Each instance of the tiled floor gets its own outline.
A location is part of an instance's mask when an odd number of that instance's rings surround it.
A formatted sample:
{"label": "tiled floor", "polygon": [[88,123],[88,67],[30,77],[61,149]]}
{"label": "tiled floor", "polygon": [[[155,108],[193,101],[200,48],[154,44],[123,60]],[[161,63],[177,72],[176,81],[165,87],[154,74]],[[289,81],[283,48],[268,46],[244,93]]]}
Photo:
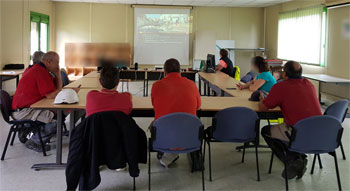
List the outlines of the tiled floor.
{"label": "tiled floor", "polygon": [[[244,164],[240,163],[242,153],[234,150],[236,145],[224,143],[212,143],[212,151],[213,181],[209,183],[207,170],[205,173],[206,186],[207,190],[284,190],[284,181],[281,177],[282,165],[278,160],[275,160],[271,175],[267,173],[271,153],[269,149],[259,149],[261,181],[256,182],[256,170],[254,150],[248,150],[246,154],[246,159]],[[62,190],[66,189],[64,170],[51,170],[34,171],[29,168],[35,163],[53,162],[55,159],[55,150],[50,151],[48,157],[43,157],[41,153],[36,153],[28,149],[16,139],[14,146],[9,147],[5,161],[0,161],[0,190]],[[201,190],[201,173],[190,173],[190,170],[186,155],[181,156],[176,164],[167,169],[160,166],[154,153],[152,156],[152,190]],[[333,158],[328,155],[321,155],[324,168],[320,170],[316,164],[315,174],[310,175],[312,157],[309,156],[308,170],[303,179],[289,181],[291,190],[337,190],[337,185]],[[127,172],[118,172],[104,168],[101,173],[102,181],[97,190],[132,190],[132,179]],[[345,129],[343,137],[343,142],[348,158],[347,160],[338,159],[343,189],[344,190],[350,190],[350,155],[349,148],[350,119],[346,119],[343,125]],[[137,190],[148,190],[148,182],[147,165],[140,165],[141,172],[140,177],[136,179]],[[9,126],[0,118],[0,153],[2,151],[8,131]],[[136,118],[137,122],[145,131],[152,119],[150,118]],[[131,92],[138,95],[142,94],[141,83],[133,83],[130,87]],[[68,139],[65,137],[63,141],[63,158],[66,162],[68,151]],[[210,125],[210,118],[203,118],[202,120],[206,127]],[[338,152],[339,158],[342,154]]]}

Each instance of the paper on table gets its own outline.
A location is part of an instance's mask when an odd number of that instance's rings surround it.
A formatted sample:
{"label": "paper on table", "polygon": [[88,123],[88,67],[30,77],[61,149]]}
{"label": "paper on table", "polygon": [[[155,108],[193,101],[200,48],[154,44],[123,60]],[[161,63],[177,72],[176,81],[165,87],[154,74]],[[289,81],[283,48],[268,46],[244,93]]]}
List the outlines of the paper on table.
{"label": "paper on table", "polygon": [[15,72],[13,71],[4,71],[1,73],[6,74],[15,74]]}

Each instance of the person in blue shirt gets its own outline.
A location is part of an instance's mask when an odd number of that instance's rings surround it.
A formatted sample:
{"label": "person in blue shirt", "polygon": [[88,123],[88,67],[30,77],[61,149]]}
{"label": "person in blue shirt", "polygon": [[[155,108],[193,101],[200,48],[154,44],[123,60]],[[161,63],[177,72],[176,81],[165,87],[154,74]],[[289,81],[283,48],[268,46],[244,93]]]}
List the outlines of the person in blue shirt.
{"label": "person in blue shirt", "polygon": [[268,64],[265,60],[265,59],[259,56],[257,56],[252,59],[252,66],[253,70],[257,72],[258,74],[255,78],[255,79],[245,84],[237,84],[237,87],[242,90],[244,89],[248,89],[253,92],[258,90],[262,91],[267,94],[271,89],[274,84],[276,84],[276,80],[275,79],[270,71]]}

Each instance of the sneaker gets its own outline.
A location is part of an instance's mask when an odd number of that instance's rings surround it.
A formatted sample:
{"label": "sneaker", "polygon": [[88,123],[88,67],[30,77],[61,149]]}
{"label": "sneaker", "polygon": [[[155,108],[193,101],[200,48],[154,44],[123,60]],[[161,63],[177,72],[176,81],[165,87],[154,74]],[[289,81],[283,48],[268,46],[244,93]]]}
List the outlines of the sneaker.
{"label": "sneaker", "polygon": [[[37,144],[30,139],[26,141],[25,146],[29,149],[33,150],[37,152],[42,152],[42,148],[40,144]],[[49,151],[50,149],[50,145],[47,145],[47,143],[44,147],[45,151]]]}
{"label": "sneaker", "polygon": [[125,168],[120,168],[116,169],[117,172],[126,171],[127,169],[127,167],[123,167]]}
{"label": "sneaker", "polygon": [[157,152],[157,159],[160,160],[164,154],[163,152]]}
{"label": "sneaker", "polygon": [[299,171],[297,175],[297,179],[301,179],[305,173],[307,169],[306,167],[308,163],[308,161],[305,157],[303,160],[303,164],[301,169]]}
{"label": "sneaker", "polygon": [[161,165],[166,168],[177,161],[179,159],[179,155],[175,154],[166,153],[161,157],[160,161],[159,159]]}

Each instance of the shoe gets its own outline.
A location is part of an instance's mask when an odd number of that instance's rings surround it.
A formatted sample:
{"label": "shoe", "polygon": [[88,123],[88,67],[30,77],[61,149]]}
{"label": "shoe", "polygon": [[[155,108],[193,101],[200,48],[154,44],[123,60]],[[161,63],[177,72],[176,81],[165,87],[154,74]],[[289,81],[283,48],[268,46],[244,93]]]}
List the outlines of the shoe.
{"label": "shoe", "polygon": [[161,165],[166,168],[177,161],[179,158],[179,156],[175,154],[171,154],[167,153],[163,155],[160,160],[159,159]]}
{"label": "shoe", "polygon": [[117,172],[126,171],[127,169],[127,167],[123,167],[125,168],[120,168],[116,169]]}
{"label": "shoe", "polygon": [[157,159],[160,160],[164,154],[163,152],[157,152]]}
{"label": "shoe", "polygon": [[303,160],[303,164],[301,169],[299,170],[297,175],[297,179],[301,179],[305,173],[307,169],[306,167],[308,163],[308,161],[305,157],[304,159],[301,160]]}
{"label": "shoe", "polygon": [[[287,171],[288,175],[287,179],[292,179],[296,177],[297,175],[297,173],[295,169],[291,168],[288,168],[287,166]],[[286,169],[284,169],[281,176],[285,179],[285,173]]]}
{"label": "shoe", "polygon": [[[26,141],[25,146],[29,149],[33,150],[37,152],[42,152],[42,148],[40,144],[37,144],[30,139]],[[46,144],[44,147],[45,151],[49,151],[51,148],[49,147],[51,146]]]}
{"label": "shoe", "polygon": [[[307,159],[298,158],[298,159],[289,162],[287,167],[288,179],[292,179],[296,177],[302,177],[306,171]],[[285,169],[282,173],[282,177],[285,178]]]}

